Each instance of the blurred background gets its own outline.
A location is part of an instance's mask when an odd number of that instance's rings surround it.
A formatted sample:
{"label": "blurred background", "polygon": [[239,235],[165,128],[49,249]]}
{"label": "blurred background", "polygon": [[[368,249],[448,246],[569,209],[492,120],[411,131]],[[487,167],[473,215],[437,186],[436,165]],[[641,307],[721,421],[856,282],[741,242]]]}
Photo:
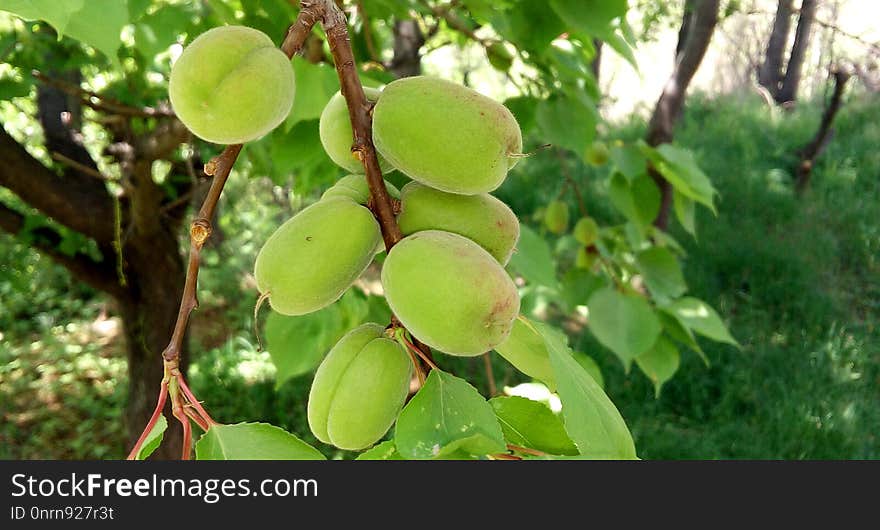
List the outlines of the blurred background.
{"label": "blurred background", "polygon": [[[494,194],[513,207],[530,237],[512,267],[530,315],[557,323],[567,331],[573,348],[593,358],[609,395],[629,425],[642,459],[871,459],[880,457],[880,72],[880,4],[872,0],[531,1],[337,1],[350,17],[353,45],[365,85],[376,86],[417,73],[449,78],[509,104],[523,127],[527,156]],[[50,2],[43,9],[0,0],[0,412],[0,459],[122,459],[153,407],[161,370],[159,354],[169,339],[182,288],[190,219],[208,191],[202,167],[220,148],[191,137],[174,118],[166,99],[169,68],[186,44],[206,29],[228,23],[258,27],[280,43],[297,7],[284,0],[96,1]],[[335,458],[350,456],[315,442],[305,421],[305,402],[316,360],[351,323],[388,316],[377,287],[378,268],[369,269],[354,293],[317,317],[282,323],[265,308],[256,327],[268,342],[262,349],[255,334],[253,262],[263,240],[344,173],[325,156],[316,131],[321,108],[338,87],[324,35],[316,31],[295,63],[297,90],[293,113],[278,130],[245,148],[221,199],[200,274],[199,301],[188,335],[188,374],[192,389],[219,422],[264,421],[287,428]],[[740,346],[698,337],[661,382],[630,368],[591,334],[581,301],[560,304],[540,278],[563,276],[576,265],[570,236],[547,230],[541,212],[555,199],[567,204],[573,222],[587,212],[610,234],[623,233],[632,222],[613,197],[614,165],[595,153],[649,139],[658,99],[687,90],[671,131],[676,146],[687,150],[714,187],[716,214],[702,206],[668,224],[668,234],[677,244],[687,292],[714,308]],[[443,366],[473,382],[485,394],[507,390],[540,394],[525,377],[496,355],[471,359],[443,359]],[[692,82],[677,78],[702,29],[712,35]],[[394,172],[388,179],[401,186],[408,179]],[[707,24],[705,3],[718,21]]]}

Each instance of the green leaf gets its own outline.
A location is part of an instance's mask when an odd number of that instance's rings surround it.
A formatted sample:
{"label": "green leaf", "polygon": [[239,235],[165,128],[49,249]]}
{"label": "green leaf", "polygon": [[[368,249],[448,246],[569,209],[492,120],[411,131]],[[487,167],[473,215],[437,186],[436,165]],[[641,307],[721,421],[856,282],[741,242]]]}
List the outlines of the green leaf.
{"label": "green leaf", "polygon": [[710,366],[710,362],[707,356],[697,342],[693,333],[690,329],[686,327],[675,317],[662,310],[656,313],[660,320],[664,330],[671,338],[688,347],[697,353],[703,361],[706,366]]}
{"label": "green leaf", "polygon": [[569,97],[553,97],[540,102],[537,107],[536,118],[542,141],[571,150],[580,156],[592,142],[595,135],[595,129],[598,117],[594,106],[586,104],[580,99]]}
{"label": "green leaf", "polygon": [[268,316],[265,330],[266,346],[276,370],[276,385],[279,387],[289,379],[310,372],[316,368],[330,348],[346,333],[364,321],[368,312],[368,304],[350,289],[338,302],[315,312],[300,316],[286,316],[273,311]]}
{"label": "green leaf", "polygon": [[546,348],[542,337],[537,331],[530,320],[520,314],[515,321],[509,335],[505,341],[495,347],[495,351],[521,372],[544,383],[551,391],[555,390],[555,381]]}
{"label": "green leaf", "polygon": [[105,54],[115,66],[120,67],[116,52],[121,43],[121,31],[128,22],[128,10],[125,0],[88,0],[83,3],[82,9],[72,15],[65,29],[67,35],[95,48]]}
{"label": "green leaf", "polygon": [[240,423],[232,425],[213,425],[199,440],[195,446],[197,460],[322,460],[326,459],[319,451],[294,435],[280,428],[264,423]]}
{"label": "green leaf", "polygon": [[631,182],[638,177],[646,174],[647,169],[645,156],[642,153],[636,146],[629,144],[624,145],[615,145],[610,150],[610,158],[615,168]]}
{"label": "green leaf", "polygon": [[684,195],[675,188],[673,191],[673,205],[676,216],[683,228],[694,237],[696,237],[695,214],[695,201]]}
{"label": "green leaf", "polygon": [[649,378],[653,382],[655,389],[655,397],[659,397],[663,384],[670,379],[675,374],[679,367],[680,361],[680,354],[678,349],[673,342],[666,338],[661,336],[652,348],[635,359],[636,363],[639,367]]}
{"label": "green leaf", "polygon": [[577,446],[580,454],[593,459],[637,459],[631,434],[618,410],[598,384],[581,366],[570,353],[564,334],[543,323],[535,323],[538,329],[544,337],[548,348],[552,365],[557,378],[558,392],[561,402],[566,431]]}
{"label": "green leaf", "polygon": [[162,442],[164,433],[167,428],[167,420],[164,415],[160,415],[157,422],[150,431],[136,456],[136,460],[144,460],[151,455]]}
{"label": "green leaf", "polygon": [[492,398],[489,402],[492,406],[499,421],[506,440],[509,444],[533,449],[555,455],[574,455],[579,454],[577,448],[568,436],[561,420],[543,403],[516,396]]}
{"label": "green leaf", "polygon": [[502,452],[506,450],[503,434],[492,408],[473,386],[464,380],[439,370],[432,370],[423,386],[404,408],[398,417],[395,435],[395,444],[402,457],[409,459],[443,459],[459,451],[474,455],[482,455]]}
{"label": "green leaf", "polygon": [[296,84],[295,102],[290,113],[285,121],[285,129],[289,131],[297,122],[318,119],[329,100],[339,89],[337,77],[334,67],[324,64],[314,64],[299,56],[295,56],[292,61],[295,74]]}
{"label": "green leaf", "polygon": [[60,38],[64,33],[72,15],[82,9],[86,0],[68,0],[64,1],[54,0],[1,0],[0,5],[0,10],[9,12],[25,20],[43,20],[54,27]]}
{"label": "green leaf", "polygon": [[739,346],[738,342],[732,337],[717,312],[704,301],[691,297],[684,297],[660,308],[660,309],[675,317],[685,327],[713,340]]}
{"label": "green leaf", "polygon": [[636,255],[636,266],[643,277],[654,299],[661,303],[681,296],[687,289],[679,261],[671,251],[663,247],[656,246],[640,252]]}
{"label": "green leaf", "polygon": [[512,9],[505,11],[496,11],[490,22],[492,26],[504,39],[512,42],[520,48],[539,53],[545,49],[552,41],[564,31],[565,25],[555,12],[547,7],[545,0],[516,0]]}
{"label": "green leaf", "polygon": [[550,0],[549,4],[570,29],[585,33],[590,36],[598,36],[608,33],[613,29],[609,26],[613,20],[626,14],[627,8],[627,0]]}
{"label": "green leaf", "polygon": [[181,5],[165,5],[134,25],[134,33],[136,48],[146,58],[151,61],[158,54],[167,50],[171,45],[176,43],[193,16],[191,12]]}
{"label": "green leaf", "polygon": [[574,268],[567,271],[562,280],[561,295],[571,311],[577,306],[586,305],[587,301],[594,292],[607,285],[607,279],[603,276],[595,274],[586,269],[580,268]]}
{"label": "green leaf", "polygon": [[645,174],[637,177],[630,183],[620,173],[616,173],[612,176],[609,186],[609,197],[613,205],[628,219],[643,229],[654,221],[660,208],[661,197],[660,190],[651,178]]}
{"label": "green leaf", "polygon": [[30,95],[31,85],[22,81],[7,77],[0,79],[0,101],[9,100],[18,97],[24,97]]}
{"label": "green leaf", "polygon": [[510,98],[504,101],[504,105],[513,113],[520,127],[522,135],[525,136],[536,126],[536,117],[537,107],[539,100],[535,98],[527,96],[521,96]]}
{"label": "green leaf", "polygon": [[670,182],[675,189],[684,195],[707,206],[713,213],[717,213],[713,202],[716,192],[709,179],[698,166],[691,151],[679,148],[670,144],[663,144],[655,149],[643,143],[640,146],[644,154],[650,158],[656,168],[664,178]]}
{"label": "green leaf", "polygon": [[599,342],[614,352],[628,370],[632,360],[649,349],[657,339],[661,331],[660,322],[651,307],[642,296],[620,293],[612,287],[606,287],[593,294],[588,303],[588,326]]}
{"label": "green leaf", "polygon": [[405,460],[398,452],[393,440],[386,440],[359,455],[355,460]]}
{"label": "green leaf", "polygon": [[593,358],[584,353],[577,351],[573,351],[572,354],[575,359],[596,382],[603,391],[605,387],[604,380],[600,367]]}
{"label": "green leaf", "polygon": [[529,282],[538,285],[548,287],[554,290],[558,288],[558,280],[556,276],[556,262],[553,257],[551,250],[546,240],[528,226],[522,224],[519,240],[509,263],[510,268],[522,275]]}

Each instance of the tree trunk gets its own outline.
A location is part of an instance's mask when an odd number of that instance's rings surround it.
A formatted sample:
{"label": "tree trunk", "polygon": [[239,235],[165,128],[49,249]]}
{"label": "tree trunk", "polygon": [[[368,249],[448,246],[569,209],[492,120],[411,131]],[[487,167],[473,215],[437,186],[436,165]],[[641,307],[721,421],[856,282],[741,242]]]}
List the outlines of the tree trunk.
{"label": "tree trunk", "polygon": [[[674,127],[681,113],[688,87],[705,55],[717,22],[720,0],[694,0],[692,14],[685,11],[685,18],[692,16],[692,21],[683,20],[683,26],[688,25],[687,33],[681,35],[685,42],[676,48],[682,50],[677,55],[676,64],[672,74],[667,82],[657,103],[649,124],[646,139],[649,145],[655,146],[672,141]],[[649,172],[661,190],[661,208],[654,222],[655,226],[664,230],[668,227],[669,215],[672,204],[672,189],[670,184],[651,166]]]}
{"label": "tree trunk", "polygon": [[421,61],[420,48],[425,44],[425,38],[416,20],[409,19],[404,20],[396,20],[393,29],[394,40],[393,51],[393,57],[388,68],[397,78],[421,75]]}
{"label": "tree trunk", "polygon": [[767,46],[764,61],[758,71],[758,83],[766,88],[775,99],[779,91],[783,76],[783,60],[789,37],[793,7],[793,0],[779,0],[771,34]]}
{"label": "tree trunk", "polygon": [[836,69],[833,73],[834,81],[834,91],[825,108],[819,128],[810,143],[800,150],[800,161],[798,165],[795,189],[799,194],[803,193],[809,186],[815,160],[821,153],[827,145],[833,133],[832,125],[835,118],[842,105],[842,97],[847,83],[851,77],[850,73]]}
{"label": "tree trunk", "polygon": [[803,0],[798,21],[794,42],[782,85],[776,97],[778,104],[795,101],[802,75],[803,66],[809,44],[812,27],[814,21],[817,4],[817,0]]}

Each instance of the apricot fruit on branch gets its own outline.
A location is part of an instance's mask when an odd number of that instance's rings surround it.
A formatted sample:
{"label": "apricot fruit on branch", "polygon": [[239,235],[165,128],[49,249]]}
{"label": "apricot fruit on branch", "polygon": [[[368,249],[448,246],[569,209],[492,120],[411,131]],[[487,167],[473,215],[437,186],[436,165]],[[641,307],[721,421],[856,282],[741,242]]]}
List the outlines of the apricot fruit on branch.
{"label": "apricot fruit on branch", "polygon": [[437,78],[417,76],[397,80],[387,85],[373,111],[373,139],[378,152],[395,167],[413,179],[442,191],[469,195],[492,191],[502,183],[509,169],[514,166],[522,149],[521,131],[512,113],[503,105],[464,86]]}
{"label": "apricot fruit on branch", "polygon": [[220,144],[236,144],[251,141],[266,134],[279,125],[288,115],[292,106],[295,92],[294,70],[288,57],[262,31],[242,26],[224,26],[212,29],[198,36],[183,52],[172,67],[169,84],[169,96],[176,115],[190,131],[204,140]]}
{"label": "apricot fruit on branch", "polygon": [[[352,174],[341,178],[331,187],[325,191],[321,198],[321,200],[339,197],[348,198],[361,205],[367,205],[370,197],[370,190],[364,174]],[[386,189],[391,197],[400,199],[400,191],[392,184],[387,181],[384,181]]]}
{"label": "apricot fruit on branch", "polygon": [[426,230],[407,236],[392,248],[384,262],[381,277],[388,304],[403,325],[424,343],[445,353],[464,356],[479,355],[492,349],[506,339],[518,313],[520,304],[517,290],[512,280],[491,254],[469,239],[449,232],[434,230]]}
{"label": "apricot fruit on branch", "polygon": [[575,225],[573,232],[574,238],[583,245],[588,246],[592,245],[597,241],[599,233],[599,227],[595,220],[591,217],[582,217]]}
{"label": "apricot fruit on branch", "polygon": [[[341,92],[337,92],[329,101],[321,113],[319,124],[319,131],[320,139],[325,151],[334,163],[346,170],[353,173],[364,173],[364,168],[362,163],[351,150],[354,143],[353,133],[347,104]],[[381,93],[378,89],[364,87],[364,91],[368,101],[376,103]],[[383,157],[379,156],[378,160],[382,173],[388,173],[394,169]]]}
{"label": "apricot fruit on branch", "polygon": [[397,222],[405,236],[424,230],[434,229],[455,233],[471,239],[490,253],[502,266],[506,265],[518,240],[520,231],[518,219],[508,206],[498,199],[488,194],[481,194],[468,196],[443,192],[414,181],[404,186],[401,195],[401,211]]}
{"label": "apricot fruit on branch", "polygon": [[368,209],[346,198],[336,198],[314,203],[280,226],[267,240],[256,258],[255,277],[260,293],[267,294],[271,307],[277,312],[288,315],[302,315],[322,308],[334,302],[343,294],[368,266],[382,240],[379,225]]}
{"label": "apricot fruit on branch", "polygon": [[544,214],[544,224],[549,231],[555,234],[560,235],[566,232],[569,224],[569,212],[567,204],[559,200],[554,200],[549,203],[546,208]]}
{"label": "apricot fruit on branch", "polygon": [[607,163],[610,156],[610,152],[608,146],[603,142],[598,141],[593,143],[586,149],[584,157],[587,162],[594,166],[601,166]]}
{"label": "apricot fruit on branch", "polygon": [[332,348],[317,370],[309,395],[307,409],[308,423],[314,435],[321,441],[346,450],[358,450],[372,445],[384,435],[394,422],[403,405],[408,392],[413,367],[411,359],[400,344],[384,336],[384,327],[370,322],[350,331]]}

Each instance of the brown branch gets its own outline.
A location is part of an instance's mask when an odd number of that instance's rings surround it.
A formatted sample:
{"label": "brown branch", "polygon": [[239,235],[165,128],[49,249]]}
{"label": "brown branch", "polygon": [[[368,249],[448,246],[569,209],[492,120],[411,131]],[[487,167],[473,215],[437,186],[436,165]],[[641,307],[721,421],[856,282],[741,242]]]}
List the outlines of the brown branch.
{"label": "brown branch", "polygon": [[169,108],[159,107],[161,108],[145,107],[141,108],[130,106],[104,95],[83,88],[76,84],[48,76],[37,70],[32,70],[32,75],[46,85],[50,86],[69,94],[79,97],[83,104],[97,111],[118,115],[140,117],[175,117],[174,112]]}
{"label": "brown branch", "polygon": [[107,176],[87,165],[72,159],[58,152],[52,152],[50,158],[79,171],[89,174],[99,179],[106,181],[112,181],[111,177]]}
{"label": "brown branch", "polygon": [[67,171],[62,176],[58,175],[35,158],[4,129],[0,127],[0,181],[0,185],[15,193],[21,200],[67,227],[93,238],[100,242],[113,241],[113,226],[105,221],[113,218],[113,201],[103,181],[77,170]]}
{"label": "brown branch", "polygon": [[800,161],[797,168],[796,191],[800,194],[808,187],[815,159],[820,155],[830,139],[833,131],[832,125],[835,118],[842,105],[842,97],[848,82],[851,77],[851,73],[841,70],[834,70],[833,75],[835,84],[833,93],[823,113],[820,126],[811,142],[800,150]]}
{"label": "brown branch", "polygon": [[364,7],[362,0],[357,0],[356,2],[357,10],[361,18],[366,46],[368,54],[373,61],[380,64],[382,63],[381,57],[378,53],[375,45],[371,22],[369,16]]}
{"label": "brown branch", "polygon": [[366,97],[355,67],[355,61],[350,42],[345,14],[330,0],[301,1],[304,9],[308,6],[321,6],[323,11],[322,25],[328,40],[339,80],[342,94],[346,101],[354,135],[352,151],[362,161],[370,191],[373,211],[380,225],[385,246],[388,251],[403,237],[394,215],[391,198],[385,187],[372,137],[372,105]]}
{"label": "brown branch", "polygon": [[[211,186],[203,203],[191,226],[190,235],[190,250],[185,284],[177,319],[172,336],[162,355],[165,362],[172,362],[179,358],[189,318],[193,310],[198,306],[197,287],[201,250],[212,231],[211,220],[223,189],[233,166],[243,146],[239,144],[226,147],[222,153],[207,163],[204,169],[205,174],[213,177]],[[312,28],[321,15],[320,7],[311,2],[303,1],[301,10],[296,20],[290,27],[280,48],[289,58],[299,53]]]}

